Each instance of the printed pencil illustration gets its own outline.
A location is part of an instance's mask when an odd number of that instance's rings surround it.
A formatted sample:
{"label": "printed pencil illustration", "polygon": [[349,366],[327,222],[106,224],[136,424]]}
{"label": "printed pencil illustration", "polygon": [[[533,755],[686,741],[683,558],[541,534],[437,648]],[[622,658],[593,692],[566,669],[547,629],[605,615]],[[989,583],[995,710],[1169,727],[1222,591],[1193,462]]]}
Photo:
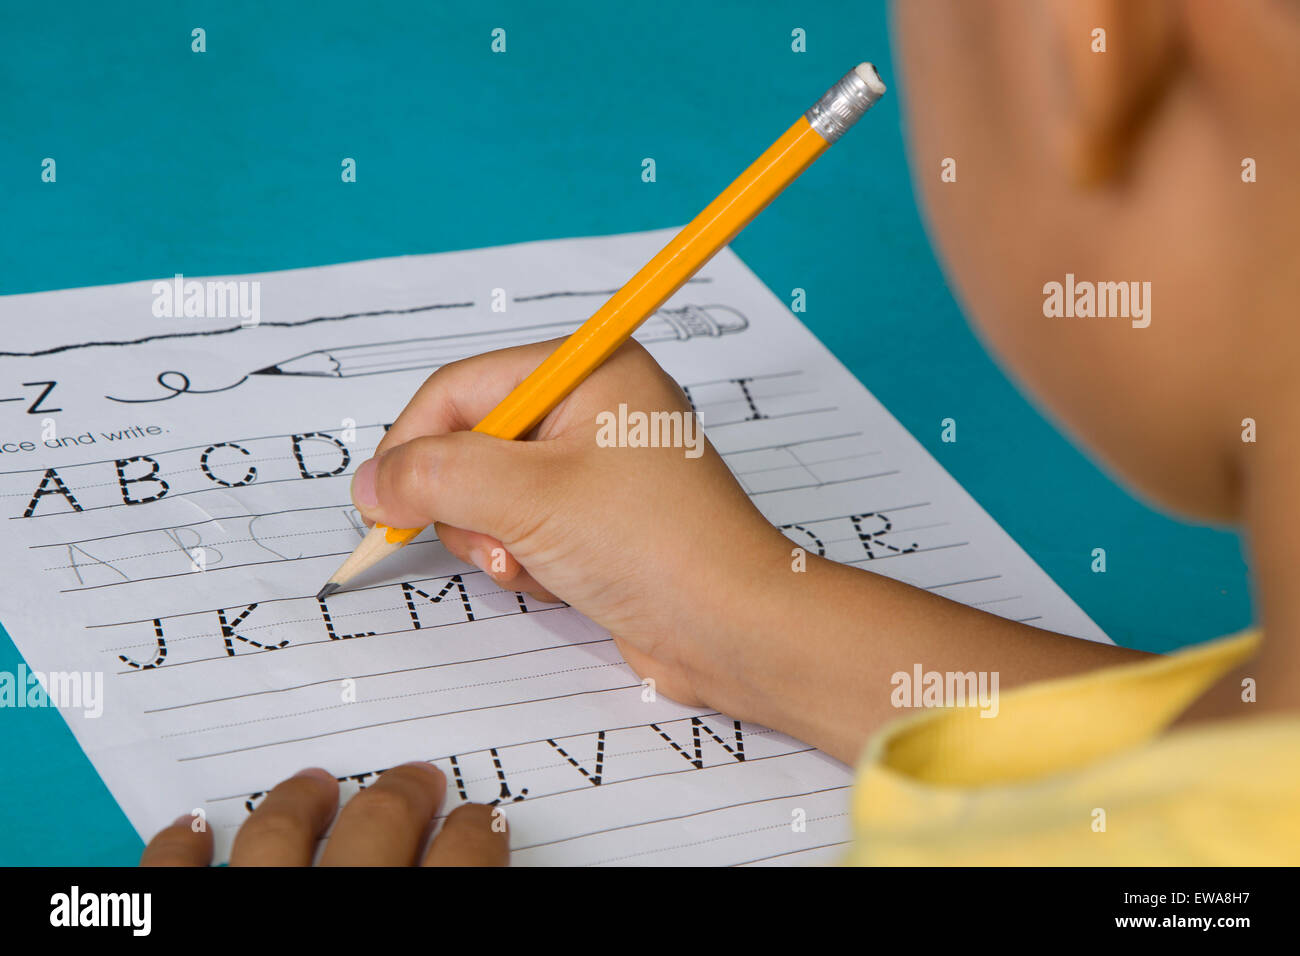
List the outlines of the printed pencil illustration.
{"label": "printed pencil illustration", "polygon": [[[419,369],[431,369],[484,352],[561,337],[573,332],[579,322],[549,324],[438,336],[316,350],[255,370],[252,375],[294,375],[343,378]],[[721,336],[741,332],[749,325],[746,317],[735,309],[721,305],[688,306],[660,309],[633,337],[643,344]]]}

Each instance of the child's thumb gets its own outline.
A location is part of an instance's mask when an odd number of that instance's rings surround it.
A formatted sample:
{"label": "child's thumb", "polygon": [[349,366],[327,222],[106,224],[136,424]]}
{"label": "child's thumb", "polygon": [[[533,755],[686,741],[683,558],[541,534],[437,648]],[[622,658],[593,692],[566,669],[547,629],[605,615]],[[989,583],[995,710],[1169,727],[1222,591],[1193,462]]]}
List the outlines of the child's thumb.
{"label": "child's thumb", "polygon": [[365,518],[393,527],[416,528],[440,522],[494,536],[506,542],[514,538],[513,530],[527,525],[542,514],[543,501],[554,489],[554,483],[547,479],[550,458],[543,443],[504,440],[473,432],[464,431],[413,439],[361,464],[352,481],[352,499]]}

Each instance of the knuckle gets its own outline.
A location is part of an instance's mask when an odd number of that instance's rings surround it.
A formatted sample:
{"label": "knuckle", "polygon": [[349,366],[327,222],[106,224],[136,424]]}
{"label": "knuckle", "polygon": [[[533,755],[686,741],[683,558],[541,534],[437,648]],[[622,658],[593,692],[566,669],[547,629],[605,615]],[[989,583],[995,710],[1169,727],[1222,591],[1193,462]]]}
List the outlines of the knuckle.
{"label": "knuckle", "polygon": [[261,843],[292,843],[310,836],[308,823],[301,815],[286,809],[269,809],[254,814],[240,830],[239,836],[247,840],[251,839]]}
{"label": "knuckle", "polygon": [[295,776],[282,781],[275,789],[276,797],[284,797],[295,806],[307,806],[321,795],[322,781],[310,776]]}
{"label": "knuckle", "polygon": [[424,793],[429,791],[433,782],[443,777],[442,771],[434,765],[422,762],[400,765],[389,769],[384,776],[389,780],[399,782],[405,788],[416,794]]}
{"label": "knuckle", "polygon": [[656,404],[663,403],[667,406],[689,407],[687,396],[679,384],[658,362],[645,346],[632,338],[621,347],[614,360],[606,364],[612,366],[616,362],[623,366],[609,374],[608,383],[610,388],[617,387],[620,395],[626,395],[630,392]]}
{"label": "knuckle", "polygon": [[657,381],[669,378],[666,372],[647,348],[637,340],[631,339],[628,343],[631,347],[628,354],[628,359],[636,374]]}
{"label": "knuckle", "polygon": [[395,784],[395,780],[386,785],[377,784],[362,791],[355,796],[349,805],[354,815],[373,819],[394,820],[409,820],[415,818],[420,810],[420,801],[410,788]]}
{"label": "knuckle", "polygon": [[472,356],[447,363],[441,366],[429,375],[419,392],[423,394],[426,401],[431,402],[443,400],[447,397],[445,392],[449,389],[469,371],[474,368],[473,362],[480,356]]}
{"label": "knuckle", "polygon": [[377,477],[377,496],[380,502],[388,506],[407,505],[427,501],[430,490],[433,467],[433,443],[427,439],[415,439],[381,459]]}
{"label": "knuckle", "polygon": [[653,365],[655,363],[649,351],[641,342],[634,338],[629,338],[621,347],[625,352],[629,359],[642,364],[647,363]]}
{"label": "knuckle", "polygon": [[439,462],[441,469],[450,473],[462,471],[473,457],[481,442],[486,437],[473,431],[461,431],[442,436],[440,441]]}

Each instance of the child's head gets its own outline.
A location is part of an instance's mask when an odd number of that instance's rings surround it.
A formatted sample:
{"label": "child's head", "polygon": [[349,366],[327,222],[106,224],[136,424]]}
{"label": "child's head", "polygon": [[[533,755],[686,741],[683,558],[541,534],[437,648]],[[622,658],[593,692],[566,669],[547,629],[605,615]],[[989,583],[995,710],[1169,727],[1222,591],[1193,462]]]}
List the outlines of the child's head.
{"label": "child's head", "polygon": [[[1238,518],[1243,418],[1275,430],[1299,428],[1300,408],[1300,119],[1300,0],[993,0],[906,0],[894,6],[895,36],[915,175],[941,257],[963,304],[993,349],[1059,420],[1124,477],[1166,505],[1208,518]],[[1067,309],[1068,273],[1079,297],[1089,294],[1083,284],[1126,283],[1102,289],[1102,306],[1123,312],[1123,293],[1150,289],[1119,318],[1047,316],[1044,310]],[[1053,303],[1043,289],[1053,281],[1063,288]]]}

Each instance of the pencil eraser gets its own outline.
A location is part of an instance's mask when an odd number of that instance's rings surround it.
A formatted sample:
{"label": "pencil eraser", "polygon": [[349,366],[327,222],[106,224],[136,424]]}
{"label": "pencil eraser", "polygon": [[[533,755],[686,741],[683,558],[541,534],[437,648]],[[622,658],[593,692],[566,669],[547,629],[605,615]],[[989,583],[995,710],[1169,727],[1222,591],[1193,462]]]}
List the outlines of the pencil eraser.
{"label": "pencil eraser", "polygon": [[854,71],[878,98],[886,92],[886,87],[873,64],[865,62],[855,67]]}

